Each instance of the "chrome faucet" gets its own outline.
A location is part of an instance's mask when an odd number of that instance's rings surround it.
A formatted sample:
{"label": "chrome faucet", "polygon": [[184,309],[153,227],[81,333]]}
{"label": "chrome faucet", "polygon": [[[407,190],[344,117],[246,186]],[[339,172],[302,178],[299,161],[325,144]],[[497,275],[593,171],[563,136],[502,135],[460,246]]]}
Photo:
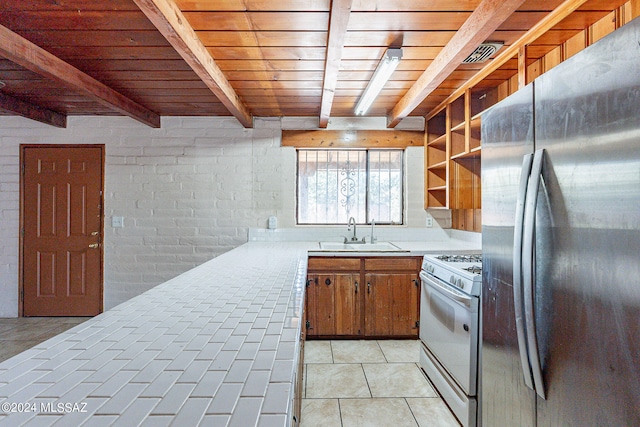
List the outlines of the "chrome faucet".
{"label": "chrome faucet", "polygon": [[353,235],[351,239],[352,242],[354,242],[358,240],[356,233],[356,222],[354,217],[350,217],[348,221],[348,231],[352,230],[351,229],[351,225],[353,225]]}
{"label": "chrome faucet", "polygon": [[377,239],[378,238],[374,237],[374,233],[375,219],[372,219],[371,222],[371,238],[370,243],[376,243]]}

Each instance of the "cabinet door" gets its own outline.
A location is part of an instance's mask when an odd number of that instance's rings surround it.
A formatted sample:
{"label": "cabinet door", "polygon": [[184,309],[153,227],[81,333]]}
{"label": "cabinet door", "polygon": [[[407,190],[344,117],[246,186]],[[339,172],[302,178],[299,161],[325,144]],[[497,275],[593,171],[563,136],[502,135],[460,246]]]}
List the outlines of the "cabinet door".
{"label": "cabinet door", "polygon": [[418,274],[405,274],[402,279],[397,281],[393,296],[393,334],[404,336],[418,336],[419,307],[420,295],[420,284]]}
{"label": "cabinet door", "polygon": [[307,336],[337,336],[342,335],[353,336],[361,334],[360,322],[359,285],[359,275],[346,273],[332,274],[312,274],[308,275],[309,284],[307,291],[307,319],[308,323]]}
{"label": "cabinet door", "polygon": [[376,273],[370,273],[365,276],[366,285],[365,304],[365,336],[418,336],[419,304],[419,284],[417,275],[409,273],[396,273],[392,274]]}

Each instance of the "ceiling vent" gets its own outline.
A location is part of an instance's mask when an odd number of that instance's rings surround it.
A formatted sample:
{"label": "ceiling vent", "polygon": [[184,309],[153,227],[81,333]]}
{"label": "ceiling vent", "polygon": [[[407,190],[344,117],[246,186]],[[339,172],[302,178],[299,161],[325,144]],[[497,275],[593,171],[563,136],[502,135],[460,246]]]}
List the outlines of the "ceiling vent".
{"label": "ceiling vent", "polygon": [[484,62],[487,60],[503,46],[503,42],[486,42],[479,45],[462,63],[479,63]]}

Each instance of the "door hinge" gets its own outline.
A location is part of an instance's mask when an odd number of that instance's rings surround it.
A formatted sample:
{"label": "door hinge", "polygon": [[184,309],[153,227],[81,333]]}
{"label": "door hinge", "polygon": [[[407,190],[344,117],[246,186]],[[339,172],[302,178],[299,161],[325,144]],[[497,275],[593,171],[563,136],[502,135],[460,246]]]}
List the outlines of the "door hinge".
{"label": "door hinge", "polygon": [[309,320],[307,320],[305,325],[307,329],[312,329],[311,324]]}
{"label": "door hinge", "polygon": [[21,172],[24,177],[25,174],[25,163],[22,163],[21,168]]}
{"label": "door hinge", "polygon": [[308,279],[306,282],[306,287],[308,288],[310,285],[313,279]]}
{"label": "door hinge", "polygon": [[20,292],[20,298],[21,302],[24,302],[24,289],[21,289]]}
{"label": "door hinge", "polygon": [[25,229],[23,228],[22,227],[20,232],[22,237],[24,237],[25,233]]}
{"label": "door hinge", "polygon": [[415,327],[418,328],[419,328],[420,324],[420,321],[416,321],[415,323]]}

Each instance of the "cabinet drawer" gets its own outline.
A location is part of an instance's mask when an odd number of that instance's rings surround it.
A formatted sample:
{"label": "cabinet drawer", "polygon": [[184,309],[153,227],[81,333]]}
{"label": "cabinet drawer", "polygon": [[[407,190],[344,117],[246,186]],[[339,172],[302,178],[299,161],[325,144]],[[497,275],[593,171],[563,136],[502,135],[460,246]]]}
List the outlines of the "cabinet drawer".
{"label": "cabinet drawer", "polygon": [[330,272],[347,271],[360,271],[360,258],[346,258],[324,257],[310,257],[308,260],[308,271],[326,271]]}
{"label": "cabinet drawer", "polygon": [[419,271],[422,259],[418,257],[388,257],[384,258],[365,258],[365,271],[406,271],[415,272]]}

